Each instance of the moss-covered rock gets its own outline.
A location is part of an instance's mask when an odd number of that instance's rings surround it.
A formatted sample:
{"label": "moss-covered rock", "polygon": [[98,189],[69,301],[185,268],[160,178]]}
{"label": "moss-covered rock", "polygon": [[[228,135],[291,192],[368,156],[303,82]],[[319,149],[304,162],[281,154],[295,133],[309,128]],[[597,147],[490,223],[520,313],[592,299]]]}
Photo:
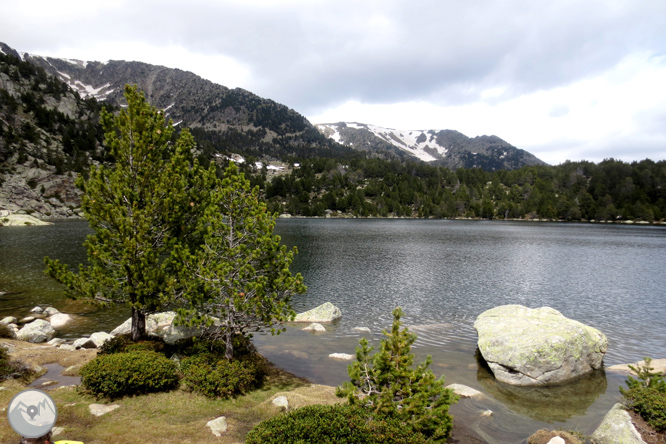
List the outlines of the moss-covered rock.
{"label": "moss-covered rock", "polygon": [[628,413],[620,403],[614,405],[612,409],[607,413],[599,427],[594,432],[591,437],[596,444],[646,444],[634,426]]}
{"label": "moss-covered rock", "polygon": [[331,322],[341,317],[341,310],[329,302],[327,302],[313,309],[296,315],[294,322],[320,323],[325,322]]}
{"label": "moss-covered rock", "polygon": [[577,378],[601,367],[608,343],[604,334],[593,328],[565,317],[558,311],[548,307],[533,309],[518,305],[507,305],[494,308],[479,315],[474,325],[479,337],[478,342],[479,351],[497,379],[508,384],[526,386],[557,384]]}

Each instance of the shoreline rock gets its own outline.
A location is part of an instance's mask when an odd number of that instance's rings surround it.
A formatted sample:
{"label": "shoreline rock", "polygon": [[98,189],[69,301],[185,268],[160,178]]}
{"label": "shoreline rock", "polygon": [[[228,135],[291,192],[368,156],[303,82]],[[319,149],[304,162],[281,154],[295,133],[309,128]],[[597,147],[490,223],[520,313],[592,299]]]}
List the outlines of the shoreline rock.
{"label": "shoreline rock", "polygon": [[[631,365],[636,368],[645,366],[646,362],[643,360],[630,364],[620,364],[611,366],[604,369],[607,371],[614,372],[626,375],[636,376],[636,373],[632,371],[628,366]],[[659,371],[664,375],[666,375],[666,359],[652,359],[650,365],[655,371]]]}
{"label": "shoreline rock", "polygon": [[340,309],[329,302],[327,302],[315,308],[305,312],[297,314],[293,322],[312,323],[330,323],[337,319],[341,318],[342,314]]}
{"label": "shoreline rock", "polygon": [[566,317],[556,310],[549,307],[533,309],[518,305],[505,305],[488,310],[477,317],[474,326],[478,334],[478,349],[497,380],[511,385],[526,386],[553,385],[573,380],[600,368],[608,345],[605,335],[596,329]]}
{"label": "shoreline rock", "polygon": [[0,218],[0,226],[40,226],[53,225],[53,223],[44,221],[27,214],[10,214]]}
{"label": "shoreline rock", "polygon": [[632,444],[646,444],[632,422],[630,415],[621,404],[617,403],[611,409],[605,416],[601,423],[591,436],[596,444],[613,444],[617,443]]}
{"label": "shoreline rock", "polygon": [[41,319],[37,319],[27,324],[17,332],[17,338],[28,342],[37,343],[46,342],[50,340],[54,337],[56,332],[49,322]]}

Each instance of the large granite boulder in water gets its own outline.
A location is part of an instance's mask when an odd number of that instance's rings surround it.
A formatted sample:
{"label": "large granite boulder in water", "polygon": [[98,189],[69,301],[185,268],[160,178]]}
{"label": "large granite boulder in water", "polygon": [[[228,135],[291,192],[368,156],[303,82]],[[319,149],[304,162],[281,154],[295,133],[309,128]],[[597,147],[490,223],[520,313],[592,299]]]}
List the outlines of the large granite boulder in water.
{"label": "large granite boulder in water", "polygon": [[297,314],[293,322],[322,323],[331,322],[341,317],[341,310],[329,302],[327,302],[315,308],[305,312]]}
{"label": "large granite boulder in water", "polygon": [[533,309],[518,305],[507,305],[490,309],[478,316],[474,326],[478,334],[478,348],[497,380],[513,385],[528,386],[557,384],[577,378],[601,367],[603,358],[607,348],[607,340],[604,334],[593,328],[565,317],[558,311],[548,307]]}

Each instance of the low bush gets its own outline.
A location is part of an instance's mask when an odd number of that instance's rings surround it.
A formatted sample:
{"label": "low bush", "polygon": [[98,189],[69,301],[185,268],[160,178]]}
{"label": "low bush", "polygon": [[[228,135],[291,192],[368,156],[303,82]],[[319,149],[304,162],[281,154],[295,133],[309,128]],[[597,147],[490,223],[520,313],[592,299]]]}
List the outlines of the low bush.
{"label": "low bush", "polygon": [[321,405],[313,405],[294,410],[285,414],[274,417],[255,426],[246,436],[245,444],[287,444],[315,442],[325,444],[373,444],[377,443],[418,444],[428,442],[424,435],[413,432],[411,428],[396,420],[387,418],[381,419],[371,417],[367,409],[358,406],[346,405],[325,406]]}
{"label": "low bush", "polygon": [[666,432],[666,393],[650,387],[635,387],[624,392],[624,396],[628,407],[637,413],[652,427],[659,432]]}
{"label": "low bush", "polygon": [[21,379],[27,382],[35,375],[35,372],[22,362],[15,360],[11,360],[7,350],[0,344],[0,380],[5,379]]}
{"label": "low bush", "polygon": [[138,341],[136,342],[132,341],[130,334],[122,334],[124,335],[119,335],[107,341],[101,346],[98,354],[102,355],[107,354],[124,353],[132,351],[147,351],[162,352],[165,348],[165,343],[161,338],[154,336],[146,340]]}
{"label": "low bush", "polygon": [[0,338],[3,338],[14,339],[15,337],[10,327],[5,324],[1,323],[0,324]]}
{"label": "low bush", "polygon": [[2,346],[0,346],[0,379],[5,379],[9,377],[14,372],[13,367],[10,362],[9,356],[6,349]]}
{"label": "low bush", "polygon": [[99,355],[94,359],[82,367],[79,373],[82,379],[82,385],[97,397],[116,398],[124,396],[154,392],[167,391],[178,387],[179,381],[176,364],[162,355],[153,351],[130,351],[132,352]]}
{"label": "low bush", "polygon": [[651,358],[645,357],[645,366],[629,366],[637,375],[637,380],[629,376],[627,382],[628,390],[620,387],[620,391],[624,397],[626,406],[637,413],[652,427],[659,432],[666,432],[666,381],[660,372],[655,372],[651,365]]}
{"label": "low bush", "polygon": [[203,353],[181,359],[181,369],[185,386],[191,390],[211,398],[219,397],[224,398],[242,394],[253,388],[260,386],[264,379],[266,373],[265,362],[259,355],[255,354],[238,357],[230,361],[225,359],[222,355],[214,353]]}
{"label": "low bush", "polygon": [[[225,341],[206,338],[192,337],[179,340],[172,346],[166,345],[167,354],[171,354],[176,353],[185,356],[189,356],[207,354],[212,354],[224,356],[226,347]],[[256,348],[248,337],[241,335],[235,335],[233,339],[234,358],[247,356],[256,354]]]}

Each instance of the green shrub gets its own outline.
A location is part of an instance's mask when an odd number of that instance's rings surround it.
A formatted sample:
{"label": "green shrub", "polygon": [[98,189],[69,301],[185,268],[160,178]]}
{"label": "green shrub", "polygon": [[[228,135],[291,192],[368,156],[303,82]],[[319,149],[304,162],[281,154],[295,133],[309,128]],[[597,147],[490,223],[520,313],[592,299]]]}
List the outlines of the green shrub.
{"label": "green shrub", "polygon": [[132,351],[147,351],[162,352],[165,348],[165,342],[160,338],[152,335],[149,339],[135,342],[131,338],[131,334],[122,334],[124,335],[119,335],[107,341],[101,346],[98,354],[102,355],[107,354],[124,353]]}
{"label": "green shrub", "polygon": [[2,346],[0,346],[0,379],[5,379],[10,377],[14,371],[13,367],[10,362],[9,356],[7,350]]}
{"label": "green shrub", "polygon": [[403,421],[409,428],[426,436],[436,442],[445,442],[450,435],[453,425],[453,418],[449,412],[449,406],[458,401],[458,396],[444,386],[444,377],[437,379],[428,368],[432,361],[429,355],[424,362],[413,368],[414,356],[411,352],[411,345],[416,341],[416,335],[409,332],[407,328],[401,329],[400,317],[404,314],[399,306],[393,312],[394,319],[390,333],[383,331],[386,338],[381,341],[380,351],[371,356],[372,349],[365,338],[361,339],[356,355],[356,362],[348,366],[350,380],[336,389],[336,396],[347,398],[350,404],[362,406],[372,411],[376,417],[392,417]]}
{"label": "green shrub", "polygon": [[16,379],[21,379],[28,382],[35,373],[32,369],[20,361],[14,360],[10,360],[10,357],[6,349],[0,345],[0,380],[13,378]]}
{"label": "green shrub", "polygon": [[[214,354],[224,356],[226,345],[224,341],[205,338],[193,337],[179,340],[172,346],[167,345],[166,348],[170,354],[177,353],[184,356],[191,356],[205,354]],[[234,358],[242,357],[256,354],[256,349],[248,337],[241,335],[237,335],[233,337]]]}
{"label": "green shrub", "polygon": [[411,429],[395,419],[378,419],[370,417],[367,409],[358,406],[346,405],[325,406],[321,405],[313,405],[294,410],[285,414],[274,417],[255,426],[246,436],[245,444],[293,444],[297,443],[346,444],[372,444],[377,443],[414,444],[427,443],[426,437],[419,433],[414,433]]}
{"label": "green shrub", "polygon": [[181,368],[185,385],[188,389],[211,398],[220,397],[225,398],[245,393],[250,389],[257,387],[262,383],[266,372],[264,359],[255,354],[238,357],[230,361],[226,360],[222,355],[211,353],[205,353],[184,358],[181,362]]}
{"label": "green shrub", "polygon": [[98,397],[116,398],[124,396],[153,392],[167,391],[176,388],[179,383],[176,364],[162,355],[152,351],[133,351],[131,352],[99,355],[81,368],[80,373],[83,386]]}
{"label": "green shrub", "polygon": [[637,373],[638,380],[629,376],[627,382],[628,389],[626,390],[620,387],[620,391],[624,397],[626,406],[637,413],[652,427],[659,432],[666,432],[666,382],[663,375],[659,372],[655,372],[651,365],[651,357],[644,358],[645,365],[636,367],[629,365],[630,369]]}
{"label": "green shrub", "polygon": [[4,338],[13,339],[15,338],[12,330],[5,324],[0,323],[0,338]]}
{"label": "green shrub", "polygon": [[637,413],[652,427],[659,432],[666,432],[666,393],[650,387],[636,387],[628,390],[623,393],[627,406]]}

